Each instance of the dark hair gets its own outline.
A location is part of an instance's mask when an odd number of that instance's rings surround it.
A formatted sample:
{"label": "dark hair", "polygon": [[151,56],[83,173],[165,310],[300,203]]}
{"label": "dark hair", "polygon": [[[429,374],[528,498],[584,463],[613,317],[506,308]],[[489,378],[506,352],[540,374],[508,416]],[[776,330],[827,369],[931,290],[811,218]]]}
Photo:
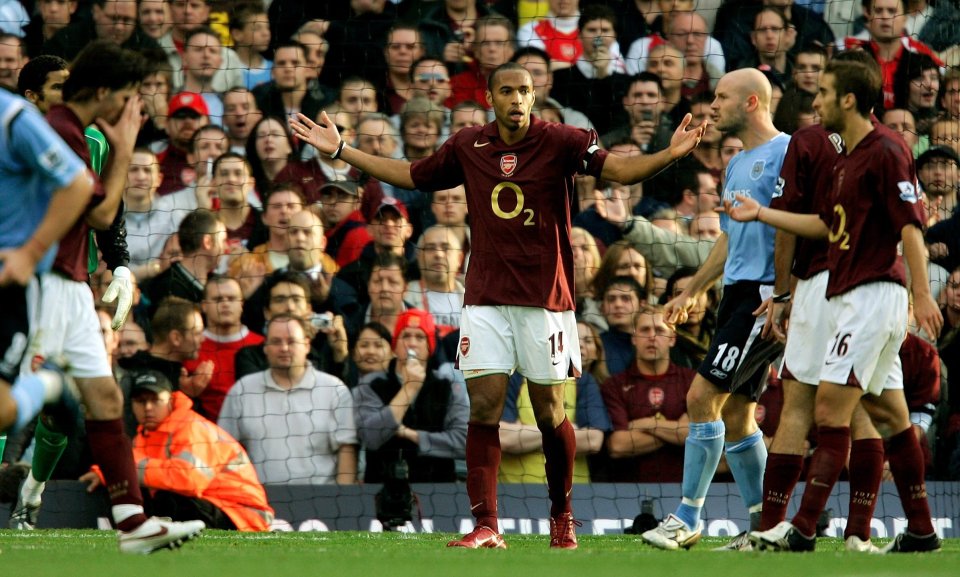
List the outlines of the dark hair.
{"label": "dark hair", "polygon": [[824,57],[825,61],[828,57],[827,49],[820,43],[815,41],[814,42],[810,42],[804,45],[801,49],[797,51],[797,54],[816,54],[820,56]]}
{"label": "dark hair", "polygon": [[302,187],[294,182],[285,181],[271,184],[266,191],[262,193],[264,212],[270,203],[270,199],[275,195],[282,192],[293,192],[298,198],[302,205],[306,206],[307,203],[305,195]]}
{"label": "dark hair", "polygon": [[199,306],[195,303],[180,297],[172,296],[167,296],[160,303],[151,320],[151,329],[154,342],[166,342],[170,332],[176,330],[184,333],[187,329],[187,321],[195,312],[200,313]]}
{"label": "dark hair", "polygon": [[201,247],[202,240],[205,235],[214,234],[217,230],[217,225],[220,221],[215,213],[209,210],[201,208],[193,211],[186,216],[181,223],[178,229],[177,234],[183,256],[188,256],[197,252]]}
{"label": "dark hair", "polygon": [[278,43],[274,49],[274,54],[282,48],[293,48],[299,50],[301,54],[305,58],[307,51],[306,46],[299,41],[291,40],[287,40],[282,42]]}
{"label": "dark hair", "polygon": [[652,72],[646,71],[642,71],[631,77],[628,86],[628,93],[634,84],[642,82],[651,82],[656,84],[658,88],[658,91],[662,92],[662,80],[660,76]]}
{"label": "dark hair", "polygon": [[222,161],[231,160],[238,160],[242,161],[247,170],[250,171],[250,166],[245,156],[235,152],[229,151],[223,154],[222,154],[215,159],[212,167],[215,174]]}
{"label": "dark hair", "polygon": [[414,61],[410,67],[410,79],[414,80],[414,72],[418,66],[425,62],[435,62],[443,66],[443,67],[447,72],[449,77],[449,69],[441,57],[429,54],[421,57]]}
{"label": "dark hair", "polygon": [[264,116],[254,125],[247,139],[245,147],[245,153],[250,165],[252,176],[254,177],[257,191],[262,195],[265,191],[270,188],[271,182],[264,169],[262,161],[258,156],[256,148],[257,132],[260,126],[265,122],[272,121],[279,123],[285,134],[291,149],[288,161],[295,160],[298,148],[290,130],[285,120],[274,116]]}
{"label": "dark hair", "polygon": [[674,297],[673,293],[677,282],[682,279],[692,277],[697,273],[697,269],[692,267],[679,267],[668,279],[665,288],[664,296],[668,300]]}
{"label": "dark hair", "polygon": [[510,61],[499,66],[488,76],[487,87],[492,94],[494,90],[496,78],[501,72],[516,71],[521,71],[527,74],[530,77],[532,85],[532,76],[526,68],[515,62]]}
{"label": "dark hair", "polygon": [[376,254],[370,267],[371,277],[374,269],[380,269],[396,267],[400,269],[401,273],[406,281],[407,267],[407,262],[404,257],[393,252],[385,252],[383,253]]}
{"label": "dark hair", "polygon": [[618,20],[616,14],[613,9],[605,5],[599,4],[591,4],[582,8],[580,13],[580,17],[578,21],[578,30],[582,31],[587,23],[596,20],[607,20],[612,24],[616,32],[618,24]]}
{"label": "dark hair", "polygon": [[184,46],[186,46],[193,37],[201,34],[215,37],[222,47],[222,40],[218,33],[208,26],[199,26],[199,27],[191,29],[184,34]]}
{"label": "dark hair", "polygon": [[[382,324],[378,322],[368,322],[360,328],[361,329],[357,332],[357,336],[365,330],[369,330],[376,333],[378,337],[384,340],[391,344],[393,338],[388,329]],[[356,340],[353,345],[356,346]]]}
{"label": "dark hair", "polygon": [[618,285],[626,287],[637,296],[639,301],[643,304],[647,299],[647,290],[639,284],[633,277],[625,275],[619,275],[612,278],[605,284],[603,292],[597,296],[602,301],[609,290],[613,287]]}
{"label": "dark hair", "polygon": [[551,58],[547,52],[534,46],[526,46],[516,50],[509,62],[518,62],[521,57],[536,57],[541,59],[546,63],[548,67],[551,65]]}
{"label": "dark hair", "polygon": [[881,79],[878,67],[871,67],[864,63],[838,60],[834,59],[829,62],[824,70],[824,74],[829,74],[833,77],[837,100],[847,94],[853,94],[856,99],[857,112],[864,117],[868,117],[876,104],[881,93]]}
{"label": "dark hair", "polygon": [[594,294],[600,299],[609,285],[618,276],[616,270],[620,257],[626,250],[631,249],[642,255],[646,264],[647,273],[644,287],[637,283],[640,288],[640,298],[645,301],[650,290],[653,286],[652,268],[649,261],[636,247],[626,240],[621,240],[613,243],[608,247],[599,264],[592,283]]}
{"label": "dark hair", "polygon": [[267,298],[267,303],[268,307],[270,295],[276,286],[283,283],[293,284],[302,288],[308,300],[310,299],[311,291],[311,284],[306,274],[301,272],[286,270],[269,275],[264,283],[265,294]]}
{"label": "dark hair", "polygon": [[[419,28],[415,25],[407,22],[400,21],[393,24],[387,31],[384,37],[385,41],[396,31],[405,30],[414,31],[417,36],[418,42],[422,42],[422,34]],[[385,42],[385,48],[390,42]]]}
{"label": "dark hair", "polygon": [[461,102],[460,102],[454,106],[451,112],[464,111],[482,111],[486,114],[486,109],[474,100],[466,100]]}
{"label": "dark hair", "polygon": [[787,15],[784,9],[779,6],[771,5],[769,6],[762,6],[755,15],[753,21],[753,26],[756,26],[757,17],[764,12],[772,12],[780,17],[785,29],[791,27],[792,23],[790,19]]}
{"label": "dark hair", "polygon": [[905,51],[896,69],[893,81],[894,107],[908,109],[910,89],[910,85],[913,80],[922,77],[923,73],[929,70],[936,70],[939,77],[939,66],[929,55]]}
{"label": "dark hair", "polygon": [[[240,286],[239,280],[231,276],[215,273],[210,273],[204,286],[204,298],[206,298],[208,291],[211,286],[232,282],[237,283],[238,287]],[[241,299],[242,297],[242,290],[241,292]]]}
{"label": "dark hair", "polygon": [[17,90],[21,96],[25,96],[27,89],[36,93],[41,93],[50,73],[56,71],[65,70],[69,67],[66,60],[58,56],[46,54],[31,59],[22,67],[19,74]]}
{"label": "dark hair", "polygon": [[264,7],[263,3],[259,1],[245,1],[237,4],[229,14],[229,26],[230,30],[241,30],[247,23],[249,18],[253,16],[266,15],[267,11]]}
{"label": "dark hair", "polygon": [[109,41],[95,41],[84,48],[73,61],[70,67],[70,74],[63,87],[64,102],[77,101],[83,102],[94,98],[98,89],[120,90],[127,87],[139,84],[148,73],[147,61],[138,53],[121,47]]}

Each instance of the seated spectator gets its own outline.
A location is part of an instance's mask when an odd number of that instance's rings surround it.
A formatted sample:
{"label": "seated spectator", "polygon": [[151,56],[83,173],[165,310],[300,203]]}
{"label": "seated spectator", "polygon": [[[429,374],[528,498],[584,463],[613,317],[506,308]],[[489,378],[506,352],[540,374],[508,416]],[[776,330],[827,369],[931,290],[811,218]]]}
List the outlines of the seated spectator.
{"label": "seated spectator", "polygon": [[[412,234],[409,215],[405,206],[394,198],[385,198],[371,220],[368,228],[373,238],[362,250],[360,258],[342,269],[337,276],[352,286],[357,287],[361,302],[366,302],[368,297],[363,290],[369,279],[374,259],[386,254],[394,254],[406,261],[406,275],[409,280],[419,277],[416,261],[416,246],[409,240]],[[391,327],[392,323],[384,326]]]}
{"label": "seated spectator", "polygon": [[671,131],[678,127],[683,118],[691,109],[690,101],[683,95],[683,76],[685,68],[684,54],[670,44],[661,44],[651,50],[646,65],[645,71],[656,75],[660,78],[662,87],[660,107],[660,113],[670,120],[669,127]]}
{"label": "seated spectator", "polygon": [[598,327],[589,322],[578,320],[578,333],[581,352],[581,372],[591,374],[596,382],[601,385],[610,377],[605,361],[606,356]]}
{"label": "seated spectator", "polygon": [[578,23],[579,39],[584,51],[572,67],[556,71],[553,76],[553,89],[550,95],[563,105],[583,112],[593,123],[598,133],[604,134],[614,127],[614,113],[621,98],[627,91],[629,82],[623,57],[616,39],[615,23],[616,19],[615,13],[606,6],[591,5],[583,9]]}
{"label": "seated spectator", "polygon": [[669,115],[664,115],[662,110],[663,90],[660,77],[655,74],[643,71],[632,77],[619,103],[623,112],[617,111],[617,121],[609,131],[601,133],[601,140],[609,149],[618,144],[632,141],[645,152],[654,152],[666,148],[672,133],[669,127],[673,123]]}
{"label": "seated spectator", "polygon": [[796,43],[797,32],[782,8],[772,5],[762,7],[756,14],[750,40],[755,50],[752,60],[748,60],[750,67],[768,66],[782,78],[791,78],[793,62],[788,55]]}
{"label": "seated spectator", "polygon": [[384,373],[376,373],[356,387],[354,394],[357,410],[358,436],[365,446],[366,466],[364,481],[368,483],[381,483],[401,460],[407,464],[410,482],[456,482],[455,459],[464,459],[469,408],[465,385],[460,374],[454,371],[451,363],[440,364],[434,355],[437,347],[437,333],[432,317],[425,311],[411,309],[398,316],[393,339],[394,358]]}
{"label": "seated spectator", "polygon": [[690,237],[698,241],[705,240],[714,242],[722,235],[722,230],[720,224],[719,214],[708,212],[702,212],[697,214],[690,223]]}
{"label": "seated spectator", "polygon": [[254,2],[239,3],[230,15],[229,21],[230,33],[233,43],[233,48],[243,66],[242,70],[243,82],[242,86],[249,90],[259,85],[270,81],[273,61],[266,59],[262,54],[270,47],[271,41],[270,23],[264,6]]}
{"label": "seated spectator", "polygon": [[[183,67],[182,56],[187,34],[191,31],[202,26],[207,26],[210,21],[212,3],[208,0],[192,0],[188,2],[170,2],[169,7],[171,14],[170,22],[171,26],[167,33],[157,41],[166,54],[170,65],[174,71],[175,77],[179,76]],[[243,85],[242,72],[243,64],[232,49],[221,46],[219,55],[222,65],[218,67],[212,80],[212,90],[217,93],[222,93],[232,87]]]}
{"label": "seated spectator", "polygon": [[55,55],[67,59],[72,59],[87,45],[97,40],[106,40],[139,53],[160,48],[159,44],[137,27],[137,4],[128,0],[97,0],[92,3],[91,18],[80,18],[60,30],[43,44],[42,53]]}
{"label": "seated spectator", "polygon": [[819,81],[819,76],[825,66],[828,59],[825,47],[815,44],[798,47],[800,51],[796,53],[790,85],[795,90],[814,96],[818,93]]}
{"label": "seated spectator", "polygon": [[[670,361],[679,366],[696,370],[702,362],[708,350],[716,325],[716,310],[717,300],[712,291],[707,291],[699,296],[688,312],[688,316],[685,322],[674,327],[676,335],[675,342],[670,352]],[[696,273],[696,269],[684,267],[679,269],[667,280],[666,291],[667,302],[682,293]]]}
{"label": "seated spectator", "polygon": [[482,126],[487,123],[487,114],[485,109],[475,101],[469,100],[460,103],[453,106],[451,111],[450,128],[450,135],[456,134],[459,130],[469,127]]}
{"label": "seated spectator", "polygon": [[149,350],[149,345],[144,330],[133,319],[128,319],[124,325],[118,332],[118,343],[116,356],[116,360],[130,358],[138,352]]}
{"label": "seated spectator", "polygon": [[234,259],[229,266],[229,275],[240,282],[245,298],[249,298],[262,283],[265,277],[275,271],[286,267],[289,262],[288,254],[289,246],[287,230],[291,216],[304,209],[304,201],[300,192],[290,185],[278,184],[266,194],[262,222],[268,229],[267,241]]}
{"label": "seated spectator", "polygon": [[[27,56],[32,59],[41,55],[43,45],[61,30],[69,25],[78,7],[78,0],[39,0],[36,4],[37,9],[33,16],[23,29],[23,43]],[[24,10],[21,4],[20,10]]]}
{"label": "seated spectator", "polygon": [[[538,427],[530,398],[531,384],[519,373],[514,373],[509,380],[506,402],[499,426],[500,441],[503,453],[497,478],[503,483],[546,483],[545,460],[542,449],[542,433]],[[598,383],[590,373],[585,372],[578,378],[569,378],[564,384],[564,404],[566,416],[574,425],[576,440],[576,457],[574,461],[573,483],[587,483],[591,481],[587,460],[588,455],[597,453],[602,448],[604,435],[611,430],[610,420],[603,402]]]}
{"label": "seated spectator", "polygon": [[596,241],[590,233],[584,229],[575,226],[571,230],[571,243],[573,252],[574,270],[575,276],[574,283],[578,317],[594,324],[599,328],[606,330],[606,322],[600,312],[599,302],[594,291],[593,281],[600,264],[601,259]]}
{"label": "seated spectator", "polygon": [[17,91],[18,77],[21,69],[27,62],[27,58],[21,38],[12,34],[0,32],[0,86],[12,92]]}
{"label": "seated spectator", "polygon": [[[137,376],[130,393],[132,408],[138,424],[138,431],[133,440],[134,461],[138,464],[141,483],[144,489],[144,507],[149,515],[163,516],[179,521],[199,519],[209,528],[223,530],[268,531],[274,514],[255,470],[242,446],[227,433],[192,410],[193,403],[185,394],[175,390],[171,382],[160,372],[148,372]],[[82,476],[90,492],[104,483],[96,472]]]}
{"label": "seated spectator", "polygon": [[215,31],[205,25],[192,29],[186,33],[182,56],[182,66],[179,75],[174,73],[174,83],[179,91],[200,94],[206,103],[211,124],[222,125],[223,106],[219,91],[213,88],[213,82],[216,74],[223,66],[222,50],[224,50],[220,37]]}
{"label": "seated spectator", "polygon": [[372,261],[366,288],[369,304],[347,319],[348,333],[353,339],[358,332],[360,327],[369,322],[378,322],[389,330],[394,329],[398,316],[412,306],[402,299],[407,287],[406,264],[403,258],[393,253],[387,252],[375,256]]}
{"label": "seated spectator", "polygon": [[930,146],[947,146],[952,148],[960,154],[960,119],[952,118],[941,118],[931,126],[929,137],[929,142]]}
{"label": "seated spectator", "polygon": [[301,113],[311,118],[317,117],[321,109],[331,102],[318,100],[308,88],[306,73],[306,61],[305,48],[299,43],[287,41],[278,45],[275,49],[273,66],[270,72],[271,81],[252,88],[258,107],[265,116],[283,119]]}
{"label": "seated spectator", "polygon": [[138,18],[140,27],[146,35],[159,42],[160,38],[167,34],[172,26],[170,9],[165,0],[140,0],[138,3]]}
{"label": "seated spectator", "polygon": [[628,482],[679,483],[683,477],[684,445],[687,435],[688,420],[686,405],[687,392],[695,375],[695,370],[680,367],[670,362],[670,350],[675,343],[674,331],[664,323],[661,308],[645,307],[636,315],[635,330],[632,340],[636,350],[635,360],[625,371],[614,375],[600,388],[613,425],[613,432],[607,441],[610,454],[615,463],[614,481]]}
{"label": "seated spectator", "polygon": [[326,233],[326,249],[328,254],[335,259],[339,267],[343,267],[357,260],[360,256],[364,247],[373,239],[368,230],[366,221],[361,210],[361,199],[366,190],[351,181],[334,181],[326,183],[320,188],[321,214]]}
{"label": "seated spectator", "polygon": [[960,379],[950,376],[960,374],[960,267],[955,267],[951,272],[943,292],[942,299],[943,305],[941,309],[944,319],[944,324],[937,342],[937,349],[944,366],[948,381],[948,389],[946,394],[948,419],[946,430],[940,432],[940,437],[948,439],[942,448],[952,454],[949,458],[949,479],[960,479],[960,385]]}
{"label": "seated spectator", "polygon": [[653,281],[652,270],[647,264],[646,258],[627,241],[619,241],[609,246],[602,258],[594,278],[594,294],[603,295],[606,291],[608,285],[615,277],[626,276],[632,277],[636,281],[642,292],[640,299],[643,303],[648,300]]}
{"label": "seated spectator", "polygon": [[341,82],[336,103],[340,109],[351,116],[352,124],[358,128],[358,133],[362,134],[359,124],[364,115],[378,112],[378,92],[374,84],[364,78],[356,76],[350,76]]}
{"label": "seated spectator", "polygon": [[208,385],[198,394],[194,395],[196,411],[215,422],[226,394],[236,381],[235,374],[235,358],[238,351],[244,347],[261,345],[264,340],[262,336],[252,331],[240,322],[243,308],[243,299],[239,283],[232,278],[220,276],[212,276],[207,281],[201,306],[206,322],[206,326],[197,359],[184,362],[188,372],[195,371],[199,364],[209,360],[213,364],[212,377]]}
{"label": "seated spectator", "polygon": [[567,1],[552,0],[548,3],[549,11],[544,18],[533,20],[520,27],[517,33],[517,45],[522,48],[533,47],[543,51],[549,55],[552,69],[572,67],[584,51],[579,37],[578,22],[580,14],[579,7],[579,0]]}
{"label": "seated spectator", "polygon": [[942,93],[940,97],[939,105],[944,114],[948,118],[960,118],[960,69],[954,68],[949,68],[945,74],[941,82],[942,88]]}
{"label": "seated spectator", "polygon": [[316,369],[306,361],[310,348],[307,323],[300,318],[284,314],[273,317],[268,323],[264,348],[270,369],[248,375],[240,379],[228,393],[221,411],[218,424],[245,447],[260,479],[267,484],[355,484],[357,479],[357,434],[352,396],[342,381]]}
{"label": "seated spectator", "polygon": [[[929,144],[929,138],[918,133],[914,116],[910,111],[903,109],[893,108],[884,111],[881,117],[882,123],[889,128],[901,134],[907,144],[915,155]],[[931,135],[933,131],[933,127],[931,127]]]}
{"label": "seated spectator", "polygon": [[154,210],[169,215],[174,226],[178,226],[184,217],[198,208],[212,209],[217,190],[213,185],[213,165],[216,159],[228,150],[228,140],[223,130],[217,125],[206,125],[196,130],[191,140],[187,161],[192,164],[180,172],[180,180],[187,183],[185,187],[158,198],[154,204]]}
{"label": "seated spectator", "polygon": [[645,301],[645,292],[632,276],[617,276],[608,281],[602,294],[601,310],[609,328],[600,335],[605,355],[604,360],[608,374],[614,375],[627,369],[634,359],[635,353],[633,342],[635,319]]}
{"label": "seated spectator", "polygon": [[197,304],[203,301],[203,292],[208,276],[216,269],[219,258],[224,252],[226,233],[224,225],[212,211],[199,209],[183,219],[177,232],[179,243],[183,253],[182,259],[174,263],[166,270],[143,284],[140,289],[147,300],[147,305],[151,317],[163,299],[169,296],[175,296]]}
{"label": "seated spectator", "polygon": [[579,111],[562,105],[551,97],[554,80],[552,61],[546,52],[533,46],[526,46],[516,51],[511,60],[526,68],[531,75],[536,96],[536,104],[541,107],[546,107],[555,105],[563,123],[588,130],[595,129],[588,116]]}
{"label": "seated spectator", "polygon": [[[311,340],[308,359],[316,369],[337,376],[344,373],[346,339],[343,332],[342,321],[338,322],[336,316],[316,314],[310,297],[316,284],[311,277],[303,273],[284,269],[269,276],[259,291],[246,300],[241,320],[245,325],[265,327],[273,317],[284,314],[301,319],[310,324],[308,336]],[[262,346],[247,346],[236,352],[235,359],[235,373],[238,380],[244,376],[268,369],[268,360]],[[335,352],[333,345],[338,345],[339,353]]]}
{"label": "seated spectator", "polygon": [[243,87],[233,87],[222,95],[224,108],[223,127],[230,141],[230,151],[246,156],[246,144],[254,127],[261,119],[263,115],[257,106],[253,93]]}
{"label": "seated spectator", "polygon": [[957,169],[960,164],[960,157],[953,148],[941,146],[934,146],[926,150],[916,161],[917,176],[924,195],[923,200],[926,210],[927,226],[932,226],[951,217],[955,212],[957,205],[958,186],[960,186],[960,174]]}
{"label": "seated spectator", "polygon": [[161,266],[159,260],[164,245],[169,237],[177,231],[177,224],[169,212],[155,209],[156,192],[162,182],[156,155],[147,149],[139,148],[134,151],[128,171],[127,184],[123,194],[123,205],[127,234],[126,238],[130,259],[129,267],[137,279],[142,282],[160,273]]}
{"label": "seated spectator", "polygon": [[276,177],[289,163],[295,159],[296,144],[286,123],[282,118],[264,115],[254,126],[250,133],[246,146],[246,156],[249,163],[255,180],[257,192],[263,197],[277,181]]}
{"label": "seated spectator", "polygon": [[392,361],[395,357],[392,348],[392,336],[381,323],[371,322],[362,327],[354,344],[352,356],[352,364],[347,384],[352,390],[361,382],[368,382],[376,376],[385,375]]}
{"label": "seated spectator", "polygon": [[163,196],[183,189],[192,184],[196,176],[188,156],[196,131],[209,124],[209,109],[200,94],[181,92],[171,98],[167,108],[166,132],[168,136],[167,142],[159,145],[155,150],[159,159],[163,178],[157,195]]}
{"label": "seated spectator", "polygon": [[[143,105],[142,113],[146,118],[137,137],[137,146],[149,147],[152,151],[157,152],[163,149],[169,138],[167,130],[169,114],[168,109],[171,98],[173,83],[173,74],[166,59],[151,53],[149,62],[151,70],[143,80],[140,86],[140,94]],[[147,0],[143,4],[156,2],[160,0]]]}
{"label": "seated spectator", "polygon": [[[184,362],[197,359],[203,337],[204,326],[200,308],[194,303],[178,297],[168,297],[161,302],[151,321],[152,341],[147,349],[118,360],[118,364],[125,371],[124,378],[118,383],[125,392],[130,392],[132,382],[144,371],[156,371],[166,376],[177,389],[192,397],[198,395],[208,385],[213,373],[213,362],[209,361],[195,364],[192,373],[186,370]],[[125,413],[128,431],[132,435],[137,428],[129,409],[129,396],[127,400]]]}
{"label": "seated spectator", "polygon": [[939,65],[929,56],[925,54],[907,54],[897,68],[893,78],[894,107],[908,110],[912,113],[916,121],[918,134],[928,135],[930,126],[939,117],[938,100],[941,85]]}
{"label": "seated spectator", "polygon": [[219,205],[217,212],[227,231],[227,253],[235,254],[259,245],[270,236],[262,219],[262,213],[257,207],[261,203],[254,189],[250,168],[244,156],[232,152],[228,152],[217,157],[212,166],[212,201]]}
{"label": "seated spectator", "polygon": [[421,34],[415,25],[403,23],[398,23],[393,25],[387,33],[385,47],[383,53],[386,69],[385,77],[382,83],[383,89],[381,93],[382,105],[378,107],[391,115],[400,113],[404,106],[412,96],[412,84],[411,75],[413,64],[424,55]]}
{"label": "seated spectator", "polygon": [[474,38],[472,44],[473,59],[469,61],[465,70],[452,77],[451,81],[452,89],[451,104],[455,105],[467,100],[472,100],[489,110],[491,105],[486,99],[487,85],[487,78],[494,69],[510,60],[516,48],[515,29],[511,21],[499,15],[490,14],[477,19],[474,26]]}
{"label": "seated spectator", "polygon": [[411,67],[411,93],[412,97],[420,96],[428,99],[435,104],[444,108],[445,116],[443,124],[444,130],[443,137],[447,136],[447,130],[450,118],[449,99],[452,92],[450,86],[450,74],[445,64],[438,58],[431,56],[423,56],[415,61]]}
{"label": "seated spectator", "polygon": [[436,223],[446,227],[459,241],[464,258],[459,272],[464,275],[468,267],[470,246],[470,232],[468,222],[468,209],[464,185],[459,185],[455,188],[436,191],[432,193],[430,209]]}
{"label": "seated spectator", "polygon": [[404,143],[403,150],[403,157],[411,161],[427,157],[435,152],[438,146],[440,135],[444,127],[444,109],[426,98],[414,97],[404,103],[399,113],[400,117],[400,133]]}
{"label": "seated spectator", "polygon": [[414,303],[421,309],[429,313],[437,323],[441,338],[460,326],[460,317],[465,289],[459,278],[458,272],[463,259],[463,252],[456,236],[448,227],[438,225],[426,229],[417,242],[417,260],[421,279],[410,281],[403,298],[407,302]]}
{"label": "seated spectator", "polygon": [[462,2],[455,0],[444,0],[440,2],[434,2],[426,6],[418,21],[426,53],[441,56],[452,71],[458,73],[464,70],[473,55],[473,43],[478,19],[497,14],[484,2]]}

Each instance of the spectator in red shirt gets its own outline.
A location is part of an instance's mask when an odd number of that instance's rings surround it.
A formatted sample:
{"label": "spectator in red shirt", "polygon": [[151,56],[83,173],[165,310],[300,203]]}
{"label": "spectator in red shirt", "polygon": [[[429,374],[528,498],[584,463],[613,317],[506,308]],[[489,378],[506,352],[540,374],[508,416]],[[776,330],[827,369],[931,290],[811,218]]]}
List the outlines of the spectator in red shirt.
{"label": "spectator in red shirt", "polygon": [[451,80],[453,92],[450,104],[454,106],[464,101],[471,100],[479,103],[489,110],[491,106],[486,97],[487,87],[487,78],[492,71],[512,58],[515,48],[515,33],[513,25],[508,19],[498,15],[492,15],[477,19],[475,26],[475,39],[473,45],[474,61],[470,63],[468,69],[454,76]]}

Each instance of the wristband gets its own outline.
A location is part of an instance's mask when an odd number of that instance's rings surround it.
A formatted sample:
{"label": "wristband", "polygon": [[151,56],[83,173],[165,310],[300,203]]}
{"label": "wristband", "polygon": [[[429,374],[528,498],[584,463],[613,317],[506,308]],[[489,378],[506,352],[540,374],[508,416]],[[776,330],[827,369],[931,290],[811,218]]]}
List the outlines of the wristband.
{"label": "wristband", "polygon": [[341,154],[345,146],[345,142],[342,138],[337,148],[333,153],[329,155],[332,160],[336,160]]}
{"label": "wristband", "polygon": [[773,295],[771,299],[773,303],[785,303],[791,301],[791,293],[789,291],[779,295]]}

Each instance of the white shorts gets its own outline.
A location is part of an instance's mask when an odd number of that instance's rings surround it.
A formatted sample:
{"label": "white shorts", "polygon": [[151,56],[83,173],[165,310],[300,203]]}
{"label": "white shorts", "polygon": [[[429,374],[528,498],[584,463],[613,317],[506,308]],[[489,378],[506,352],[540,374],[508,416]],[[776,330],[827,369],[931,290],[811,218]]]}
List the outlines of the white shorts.
{"label": "white shorts", "polygon": [[828,330],[828,303],[826,297],[826,291],[829,275],[828,271],[822,271],[809,279],[798,281],[793,294],[793,304],[789,319],[788,336],[785,348],[783,365],[794,379],[804,384],[815,385],[819,383],[820,374],[830,337]]}
{"label": "white shorts", "polygon": [[842,384],[850,383],[852,375],[866,393],[880,395],[889,379],[891,388],[896,388],[895,381],[891,376],[895,368],[907,328],[908,295],[904,287],[894,282],[874,282],[856,287],[849,292],[828,299],[828,335],[827,350],[820,377],[821,381]]}
{"label": "white shorts", "polygon": [[30,373],[33,359],[40,357],[62,364],[70,375],[80,378],[110,377],[113,372],[108,361],[91,290],[87,284],[71,280],[56,273],[45,273],[40,276],[39,292],[35,283],[28,288],[28,302],[35,315],[31,327],[30,345],[21,369]]}
{"label": "white shorts", "polygon": [[458,354],[458,366],[467,379],[490,371],[512,373],[515,369],[532,382],[545,383],[563,382],[574,370],[577,375],[581,369],[581,360],[575,315],[573,311],[556,312],[540,308],[516,306],[465,306],[462,310]]}

